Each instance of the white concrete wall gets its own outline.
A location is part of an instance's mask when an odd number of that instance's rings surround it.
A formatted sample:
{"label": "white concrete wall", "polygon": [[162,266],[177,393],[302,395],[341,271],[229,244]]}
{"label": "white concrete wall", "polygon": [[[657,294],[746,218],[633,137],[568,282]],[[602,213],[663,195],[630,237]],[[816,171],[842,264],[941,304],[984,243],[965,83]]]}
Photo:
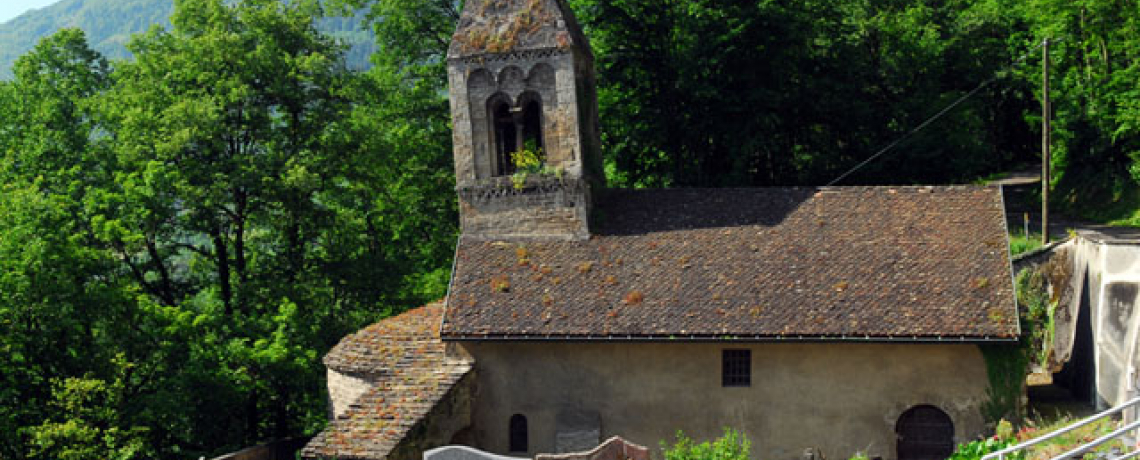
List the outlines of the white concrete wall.
{"label": "white concrete wall", "polygon": [[[1140,301],[1140,245],[1118,242],[1105,242],[1079,237],[1072,243],[1073,283],[1072,303],[1064,306],[1074,318],[1082,298],[1087,298],[1089,302],[1096,374],[1096,390],[1102,405],[1113,406],[1125,401],[1129,368],[1140,368],[1140,356],[1137,352],[1140,341],[1140,314],[1136,314]],[[1070,345],[1075,332],[1075,320],[1064,329],[1056,331],[1057,335],[1067,334],[1069,338],[1061,338],[1054,342]],[[1088,293],[1083,293],[1086,277]],[[1068,350],[1057,350],[1067,356]]]}

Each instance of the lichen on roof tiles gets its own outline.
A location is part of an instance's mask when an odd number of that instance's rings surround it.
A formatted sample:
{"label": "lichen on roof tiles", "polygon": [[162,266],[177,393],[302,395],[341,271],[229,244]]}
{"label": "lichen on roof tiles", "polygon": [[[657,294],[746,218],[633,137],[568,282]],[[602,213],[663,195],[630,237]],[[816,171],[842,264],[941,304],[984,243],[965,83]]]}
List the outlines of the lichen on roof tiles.
{"label": "lichen on roof tiles", "polygon": [[512,337],[668,337],[675,336],[760,338],[784,336],[830,337],[1010,339],[1017,335],[1018,329],[1000,189],[970,186],[943,187],[876,187],[701,189],[610,191],[598,197],[599,221],[590,240],[506,242],[461,238],[442,333],[445,338]]}
{"label": "lichen on roof tiles", "polygon": [[439,338],[439,324],[445,307],[437,302],[381,321],[343,339],[324,359],[329,368],[342,373],[372,375],[377,378],[377,385],[366,392],[350,406],[345,414],[331,421],[326,429],[313,438],[302,451],[303,458],[383,459],[403,440],[408,431],[425,417],[432,408],[471,370],[472,364],[469,360],[447,356],[445,345]]}
{"label": "lichen on roof tiles", "polygon": [[488,53],[504,53],[523,50],[564,49],[577,46],[584,50],[588,49],[586,40],[571,11],[559,0],[471,0],[466,3],[450,45],[448,58],[459,58]]}

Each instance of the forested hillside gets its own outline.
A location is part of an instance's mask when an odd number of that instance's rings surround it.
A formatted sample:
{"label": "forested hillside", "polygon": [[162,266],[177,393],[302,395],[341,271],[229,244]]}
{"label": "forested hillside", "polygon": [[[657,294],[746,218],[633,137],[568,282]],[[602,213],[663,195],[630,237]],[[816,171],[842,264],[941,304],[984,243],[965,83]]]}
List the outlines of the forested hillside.
{"label": "forested hillside", "polygon": [[[0,25],[0,79],[10,79],[12,75],[12,65],[19,56],[31,50],[38,41],[63,28],[79,28],[86,32],[91,47],[111,59],[127,59],[130,54],[125,46],[133,34],[144,32],[154,25],[169,26],[174,0],[59,0],[58,2],[42,9],[31,11]],[[361,18],[349,17],[332,17],[319,20],[318,29],[340,40],[351,49],[345,54],[351,68],[362,69],[367,67],[368,57],[373,50],[373,37],[362,24]]]}
{"label": "forested hillside", "polygon": [[[444,54],[459,13],[457,0],[330,0],[331,14],[362,9],[374,32],[373,68],[363,73],[347,69],[340,47],[312,21],[320,11],[314,0],[176,0],[170,28],[127,39],[134,60],[112,62],[95,48],[93,36],[71,28],[54,34],[17,59],[12,81],[0,82],[0,459],[196,458],[275,438],[315,433],[326,421],[321,357],[341,336],[373,321],[444,295],[457,231]],[[1054,38],[1054,206],[1073,215],[1131,221],[1140,205],[1140,10],[1113,0],[1023,0],[895,1],[570,0],[596,51],[605,172],[613,187],[817,185],[829,182],[977,88],[964,102],[840,184],[967,183],[1039,161],[1040,41]],[[104,21],[128,11],[109,7],[88,13]]]}

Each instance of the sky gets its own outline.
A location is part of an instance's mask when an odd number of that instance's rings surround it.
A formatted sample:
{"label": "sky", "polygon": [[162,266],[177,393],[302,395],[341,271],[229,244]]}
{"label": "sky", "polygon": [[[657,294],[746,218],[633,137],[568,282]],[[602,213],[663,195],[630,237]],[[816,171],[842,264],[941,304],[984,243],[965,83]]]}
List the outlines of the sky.
{"label": "sky", "polygon": [[29,10],[44,7],[61,0],[0,0],[0,23],[6,22]]}

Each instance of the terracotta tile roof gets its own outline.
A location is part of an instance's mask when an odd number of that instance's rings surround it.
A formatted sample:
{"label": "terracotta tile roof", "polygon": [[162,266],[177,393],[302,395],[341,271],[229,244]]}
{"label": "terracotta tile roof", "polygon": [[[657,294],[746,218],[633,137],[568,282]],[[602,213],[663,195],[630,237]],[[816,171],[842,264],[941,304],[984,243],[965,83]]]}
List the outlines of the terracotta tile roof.
{"label": "terracotta tile roof", "polygon": [[342,339],[323,359],[325,366],[331,369],[345,373],[375,376],[391,375],[395,370],[401,368],[400,364],[416,358],[416,352],[425,347],[429,348],[439,344],[439,328],[444,307],[440,302],[404,312],[403,314],[380,321]]}
{"label": "terracotta tile roof", "polygon": [[313,438],[302,451],[303,458],[382,459],[403,440],[408,431],[428,413],[471,369],[472,362],[446,357],[444,344],[439,337],[439,324],[444,309],[442,304],[432,304],[377,323],[343,339],[325,358],[326,365],[337,371],[352,373],[359,371],[378,377],[378,385],[367,391],[341,416],[331,421],[326,429]]}
{"label": "terracotta tile roof", "polygon": [[768,339],[772,338],[1011,339],[1019,333],[1000,188],[970,186],[945,187],[884,187],[693,189],[608,192],[599,199],[594,236],[588,241],[485,241],[461,237],[442,334],[446,338],[647,338]]}

